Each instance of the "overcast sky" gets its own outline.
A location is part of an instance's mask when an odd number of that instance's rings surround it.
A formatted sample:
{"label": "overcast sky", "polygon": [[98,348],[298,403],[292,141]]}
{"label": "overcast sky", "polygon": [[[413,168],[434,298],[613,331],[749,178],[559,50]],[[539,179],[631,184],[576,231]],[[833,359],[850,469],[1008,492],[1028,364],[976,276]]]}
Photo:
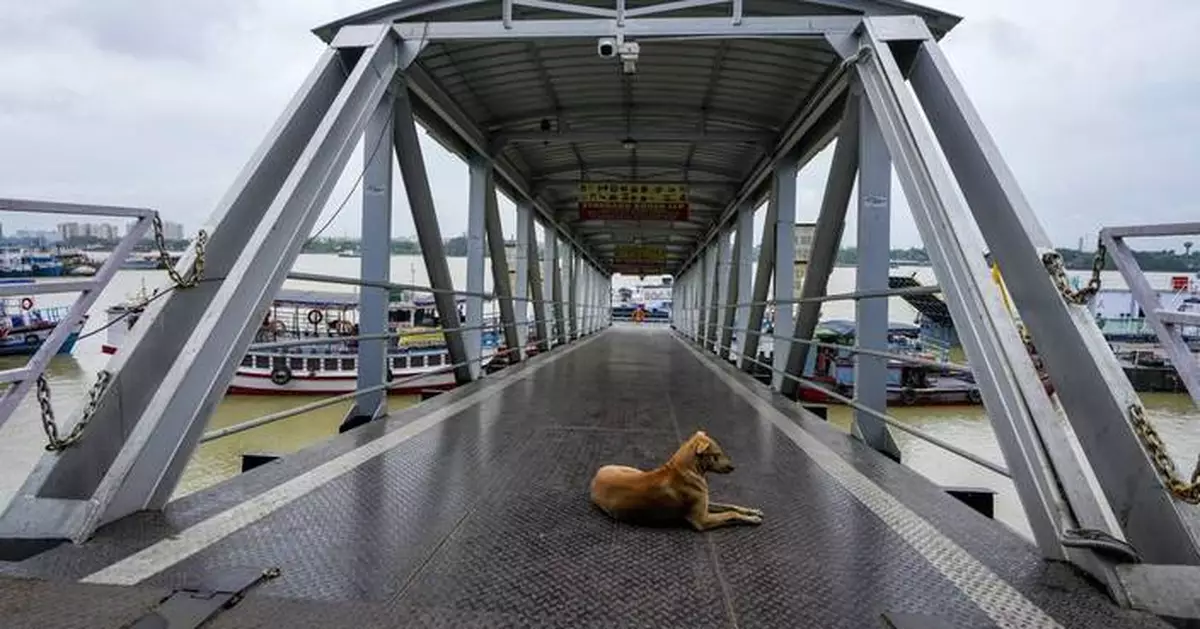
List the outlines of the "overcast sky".
{"label": "overcast sky", "polygon": [[[142,0],[0,0],[0,196],[150,206],[193,231],[205,220],[320,54],[322,45],[309,28],[377,3],[370,0],[173,0],[167,3]],[[1099,226],[1144,221],[1180,221],[1200,218],[1200,203],[1191,185],[1200,174],[1200,45],[1194,37],[1200,6],[1196,0],[1149,0],[1137,7],[1120,0],[938,0],[925,3],[965,17],[942,45],[1053,240],[1063,246],[1087,236],[1089,249]],[[424,149],[443,232],[447,237],[466,230],[466,165],[429,140]],[[798,218],[815,219],[828,155],[823,155],[801,173]],[[901,247],[920,243],[900,198],[893,222],[893,243]],[[357,231],[357,195],[325,234],[352,235]],[[362,167],[357,152],[325,212],[328,218]],[[414,233],[403,194],[398,190],[394,234]],[[512,235],[512,206],[504,201],[506,233]],[[7,232],[17,228],[14,217],[2,217]]]}

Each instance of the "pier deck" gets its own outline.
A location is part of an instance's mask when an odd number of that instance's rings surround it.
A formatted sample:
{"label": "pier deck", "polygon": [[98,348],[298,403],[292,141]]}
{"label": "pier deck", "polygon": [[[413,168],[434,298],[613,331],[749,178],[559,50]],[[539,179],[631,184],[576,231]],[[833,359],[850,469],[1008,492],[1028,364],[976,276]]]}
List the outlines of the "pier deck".
{"label": "pier deck", "polygon": [[[1069,566],[1043,561],[1031,545],[1003,526],[969,509],[923,478],[794,406],[745,375],[700,354],[665,328],[618,326],[573,344],[173,502],[162,513],[140,513],[103,528],[85,545],[65,544],[2,569],[0,612],[5,627],[123,627],[149,611],[176,588],[214,582],[241,570],[280,569],[280,575],[251,589],[239,604],[218,614],[206,627],[848,627],[885,627],[882,614],[921,615],[918,627],[1167,627],[1149,615],[1118,608]],[[613,523],[588,504],[587,485],[597,466],[612,462],[648,467],[660,464],[686,435],[704,428],[722,444],[738,466],[732,475],[709,477],[715,499],[764,509],[764,525],[707,531],[638,528]]]}

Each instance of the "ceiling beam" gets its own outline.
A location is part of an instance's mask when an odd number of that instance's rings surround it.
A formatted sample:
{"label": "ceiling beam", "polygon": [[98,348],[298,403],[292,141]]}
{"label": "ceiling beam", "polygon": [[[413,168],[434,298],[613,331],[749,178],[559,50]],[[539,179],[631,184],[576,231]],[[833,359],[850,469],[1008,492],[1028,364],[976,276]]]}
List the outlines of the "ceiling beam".
{"label": "ceiling beam", "polygon": [[[740,182],[744,177],[744,172],[737,170],[693,163],[687,172],[704,174],[719,177],[726,182]],[[584,166],[589,170],[599,170],[632,169],[634,165],[633,159],[603,159],[584,162]],[[684,166],[682,161],[659,159],[640,159],[635,163],[639,169],[643,168],[669,170],[683,172]],[[533,178],[538,179],[550,178],[556,175],[580,171],[579,164],[568,163],[534,171]]]}

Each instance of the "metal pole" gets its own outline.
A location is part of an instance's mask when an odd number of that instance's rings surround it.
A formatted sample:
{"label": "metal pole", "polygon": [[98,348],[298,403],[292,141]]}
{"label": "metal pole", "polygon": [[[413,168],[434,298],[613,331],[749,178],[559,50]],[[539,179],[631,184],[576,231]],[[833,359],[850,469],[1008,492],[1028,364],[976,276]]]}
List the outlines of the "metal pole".
{"label": "metal pole", "polygon": [[[731,226],[732,238],[732,243],[723,258],[727,266],[724,276],[721,299],[721,309],[719,320],[721,329],[718,336],[718,352],[721,358],[727,360],[729,356],[729,346],[732,341],[732,334],[735,324],[736,304],[738,300],[740,257],[740,250],[744,246],[741,231],[737,226]],[[729,241],[730,235],[727,234],[725,238]]]}
{"label": "metal pole", "polygon": [[[772,196],[777,207],[774,234],[776,243],[773,299],[778,300],[792,300],[794,295],[795,238],[796,206],[796,182],[798,170],[798,160],[793,156],[788,156],[777,164],[773,172],[772,185]],[[774,334],[789,339],[794,331],[795,304],[784,301],[775,305]],[[773,361],[772,388],[780,391],[783,381],[781,372],[786,366],[791,344],[786,342],[773,341]]]}
{"label": "metal pole", "polygon": [[565,322],[563,308],[562,271],[559,258],[560,244],[556,233],[549,225],[546,229],[546,241],[550,254],[549,267],[552,280],[552,291],[554,332],[557,344],[562,345],[567,342]]}
{"label": "metal pole", "polygon": [[[491,262],[493,281],[493,291],[496,295],[499,307],[504,339],[507,347],[518,350],[507,354],[509,362],[520,362],[522,343],[518,330],[514,309],[505,242],[499,214],[493,177],[489,169],[485,208],[485,226]],[[525,283],[523,277],[518,277],[518,283]],[[522,301],[521,308],[525,308],[526,304]]]}
{"label": "metal pole", "polygon": [[579,270],[580,256],[578,251],[568,244],[567,250],[568,254],[567,259],[568,302],[569,322],[569,339],[573,341],[579,339]]}
{"label": "metal pole", "polygon": [[731,253],[731,246],[728,232],[722,232],[719,236],[713,252],[714,256],[713,274],[711,282],[711,291],[709,321],[708,341],[711,351],[719,353],[720,327],[723,301],[725,297],[726,282],[725,281]]}
{"label": "metal pole", "polygon": [[[815,228],[809,262],[802,285],[800,299],[814,301],[801,301],[793,337],[799,339],[811,339],[819,321],[822,302],[815,300],[826,295],[828,281],[836,262],[859,161],[859,95],[852,91],[848,98],[833,156],[822,203]],[[785,373],[795,376],[801,376],[808,363],[809,345],[796,345],[790,350]],[[793,399],[799,399],[801,389],[794,380],[784,379],[781,390],[784,395]]]}
{"label": "metal pole", "polygon": [[[363,280],[390,283],[390,243],[392,208],[392,152],[391,144],[393,100],[390,96],[381,101],[368,123],[364,136],[364,174],[362,184],[362,209],[360,275]],[[359,334],[386,334],[388,330],[389,289],[364,285],[360,289]],[[385,381],[388,342],[382,339],[358,341],[357,390],[382,385]],[[382,389],[361,393],[341,424],[345,428],[383,416],[387,411],[387,394]]]}
{"label": "metal pole", "polygon": [[[466,284],[468,292],[479,293],[484,291],[484,244],[486,204],[489,188],[491,165],[482,155],[471,155],[468,161],[469,171],[469,187],[467,233],[467,255]],[[479,378],[482,370],[477,360],[481,356],[482,330],[472,329],[464,335],[468,358],[472,362],[470,367],[472,379]],[[472,295],[465,298],[465,327],[478,328],[482,322],[483,310],[483,301],[480,297]]]}
{"label": "metal pole", "polygon": [[[867,101],[861,100],[859,135],[859,171],[857,233],[857,263],[856,290],[882,290],[888,288],[890,249],[890,214],[891,160],[881,134],[878,123]],[[858,352],[855,356],[855,398],[858,403],[879,413],[885,412],[887,407],[888,368],[886,359]],[[859,299],[856,303],[856,347],[882,351],[888,349],[888,299],[884,297]],[[885,424],[872,415],[856,409],[852,434],[899,463],[900,452]]]}
{"label": "metal pole", "polygon": [[[742,344],[742,358],[757,359],[759,341],[765,309],[765,302],[774,268],[776,239],[775,234],[777,210],[777,204],[773,198],[768,202],[767,213],[765,218],[752,297],[747,319],[745,337]],[[754,364],[744,359],[741,365],[742,371],[751,372]]]}
{"label": "metal pole", "polygon": [[[753,299],[755,263],[754,251],[753,228],[755,209],[752,205],[746,204],[738,211],[737,222],[738,256],[737,287],[738,303],[745,302],[745,305],[738,305],[735,312],[735,331],[731,332],[731,346],[735,339],[744,348],[747,336],[745,332],[747,328],[751,309],[750,303]],[[739,353],[734,357],[740,368],[743,364]]]}
{"label": "metal pole", "polygon": [[[407,86],[402,80],[396,88],[394,127],[395,148],[419,243],[431,286],[443,291],[450,291],[454,288],[444,251],[443,243],[416,128]],[[451,364],[461,365],[454,371],[457,383],[463,384],[473,379],[471,368],[466,362],[468,358],[462,332],[446,332],[445,337]],[[445,324],[457,325],[459,321],[455,296],[448,292],[433,293],[440,320]]]}
{"label": "metal pole", "polygon": [[[548,332],[549,328],[547,315],[552,310],[546,307],[546,295],[550,293],[543,283],[543,266],[536,238],[536,221],[534,220],[532,204],[524,201],[517,204],[519,218],[523,214],[526,218],[526,225],[529,269],[528,282],[534,301],[533,307],[538,341],[538,352],[548,352],[551,346]],[[545,274],[545,281],[549,281],[549,276]]]}
{"label": "metal pole", "polygon": [[[531,247],[531,242],[536,243],[533,237],[531,207],[526,201],[518,201],[516,205],[516,263],[515,284],[512,288],[515,301],[515,323],[517,327],[519,350],[516,354],[522,359],[526,358],[525,350],[528,340],[528,319],[530,308],[528,298],[531,292],[535,293],[533,272],[536,262],[536,246]],[[538,309],[535,305],[535,319],[541,318],[537,313]]]}

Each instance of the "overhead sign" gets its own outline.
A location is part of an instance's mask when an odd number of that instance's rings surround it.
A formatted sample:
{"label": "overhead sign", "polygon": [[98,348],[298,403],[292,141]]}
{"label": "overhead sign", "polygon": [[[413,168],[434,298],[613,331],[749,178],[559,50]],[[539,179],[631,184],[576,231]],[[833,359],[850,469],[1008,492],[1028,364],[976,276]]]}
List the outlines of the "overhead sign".
{"label": "overhead sign", "polygon": [[689,215],[688,191],[686,184],[671,183],[599,182],[580,182],[578,195],[580,216],[581,220],[647,220],[686,221]]}
{"label": "overhead sign", "polygon": [[661,265],[666,263],[667,251],[665,247],[661,246],[630,244],[632,245],[620,244],[615,246],[614,257],[614,263],[621,265]]}

